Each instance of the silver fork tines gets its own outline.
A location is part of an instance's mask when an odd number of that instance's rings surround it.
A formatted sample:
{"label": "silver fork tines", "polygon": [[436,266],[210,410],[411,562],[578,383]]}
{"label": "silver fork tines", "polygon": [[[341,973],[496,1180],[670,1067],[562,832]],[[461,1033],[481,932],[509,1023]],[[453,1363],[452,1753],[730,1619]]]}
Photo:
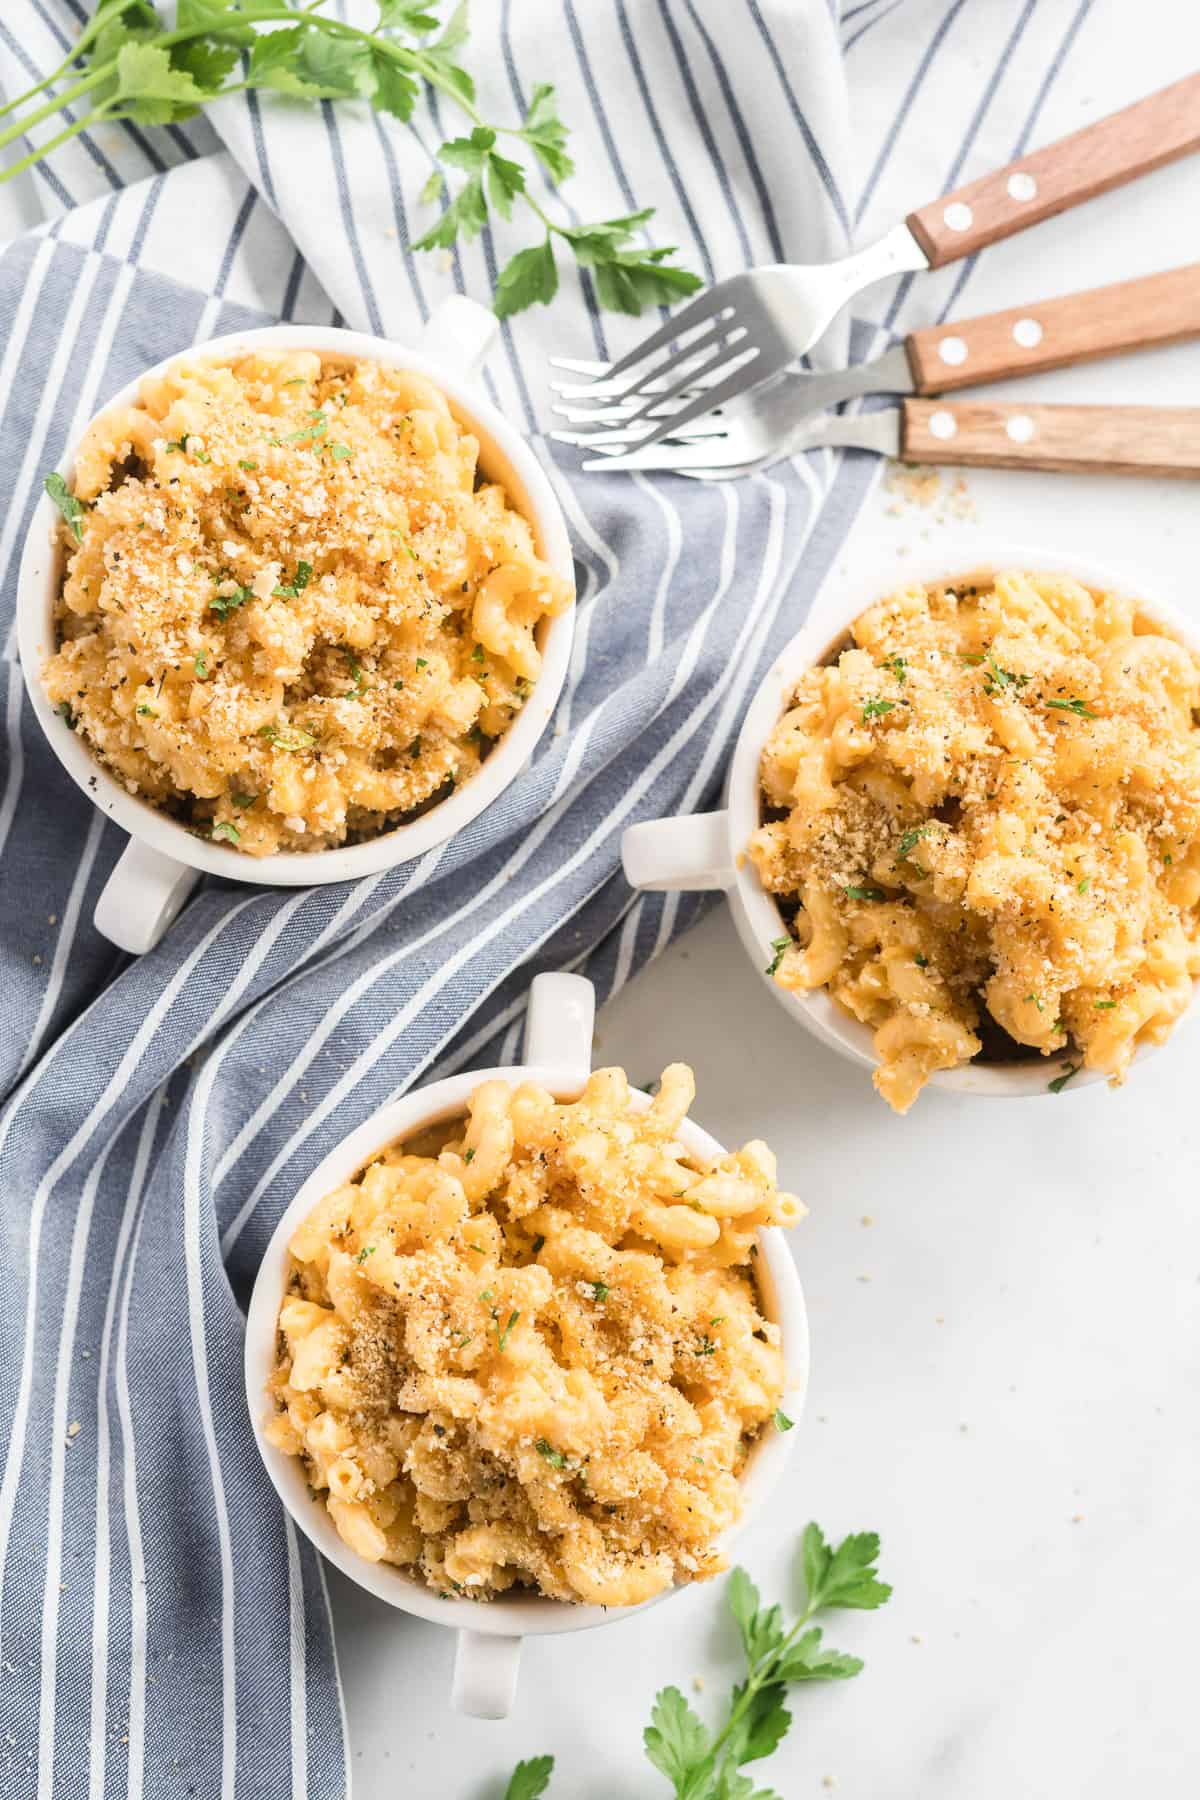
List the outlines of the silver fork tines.
{"label": "silver fork tines", "polygon": [[[769,381],[804,355],[854,293],[887,275],[928,267],[928,257],[906,225],[900,225],[879,242],[827,266],[776,265],[749,270],[722,281],[690,303],[607,369],[600,369],[595,413],[574,423],[593,426],[597,436],[642,427],[637,443],[646,450],[716,407]],[[577,403],[589,397],[575,391],[569,397]]]}

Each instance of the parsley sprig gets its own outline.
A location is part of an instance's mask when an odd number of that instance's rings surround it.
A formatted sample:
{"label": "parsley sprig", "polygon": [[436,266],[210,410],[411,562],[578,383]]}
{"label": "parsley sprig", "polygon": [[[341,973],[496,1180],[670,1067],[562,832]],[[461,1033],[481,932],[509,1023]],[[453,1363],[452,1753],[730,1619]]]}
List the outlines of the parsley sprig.
{"label": "parsley sprig", "polygon": [[[862,1659],[825,1646],[817,1615],[835,1609],[875,1610],[889,1599],[892,1589],[877,1578],[878,1536],[873,1533],[850,1534],[834,1549],[814,1522],[802,1534],[799,1556],[806,1597],[798,1619],[786,1630],[778,1603],[763,1609],[758,1589],[742,1568],[732,1571],[725,1592],[739,1633],[746,1666],[745,1678],[732,1688],[724,1721],[716,1729],[705,1725],[676,1686],[663,1687],[657,1695],[643,1741],[648,1760],[670,1783],[675,1800],[779,1800],[773,1789],[758,1788],[742,1767],[773,1753],[793,1722],[784,1702],[792,1683],[850,1679],[862,1671]],[[541,1757],[517,1765],[504,1800],[536,1800],[547,1791],[554,1766],[553,1758]]]}
{"label": "parsley sprig", "polygon": [[[169,29],[150,0],[101,0],[70,53],[49,76],[0,108],[0,150],[54,118],[62,128],[0,172],[0,181],[10,180],[74,137],[111,120],[156,127],[188,119],[214,100],[251,89],[269,90],[301,102],[358,100],[405,123],[412,116],[424,82],[465,113],[470,131],[441,143],[420,199],[444,210],[413,247],[428,251],[478,236],[493,214],[508,222],[519,202],[541,227],[541,241],[518,251],[499,272],[494,303],[500,317],[553,299],[559,286],[555,247],[563,244],[592,275],[597,302],[604,308],[634,314],[653,304],[668,304],[702,285],[698,276],[672,262],[674,247],[648,248],[633,241],[652,216],[651,208],[590,224],[566,225],[548,213],[529,189],[530,158],[557,186],[574,170],[553,85],[537,83],[519,125],[489,124],[477,108],[475,82],[459,58],[470,37],[467,0],[441,18],[439,0],[378,0],[378,17],[369,31],[336,17],[322,0],[178,0],[176,24]],[[305,441],[317,446],[325,434],[316,420]],[[335,461],[350,456],[346,445],[329,445]],[[466,179],[450,194],[447,170]]]}

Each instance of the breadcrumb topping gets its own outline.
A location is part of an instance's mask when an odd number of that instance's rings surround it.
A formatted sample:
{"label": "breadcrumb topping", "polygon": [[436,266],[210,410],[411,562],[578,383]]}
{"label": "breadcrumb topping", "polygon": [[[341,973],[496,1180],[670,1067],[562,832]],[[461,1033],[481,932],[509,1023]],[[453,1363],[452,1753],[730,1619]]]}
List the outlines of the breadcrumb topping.
{"label": "breadcrumb topping", "polygon": [[763,885],[780,899],[794,935],[777,946],[773,977],[795,992],[823,986],[874,1031],[881,1062],[875,1083],[897,1111],[906,1109],[932,1069],[957,1066],[978,1055],[1063,1052],[1120,1082],[1139,1043],[1162,1041],[1190,1002],[1200,956],[1200,660],[1136,601],[1055,575],[1008,572],[943,586],[901,588],[864,613],[852,627],[852,642],[830,664],[804,674],[761,759],[764,820],[748,848]]}
{"label": "breadcrumb topping", "polygon": [[87,508],[77,533],[63,524],[66,570],[58,613],[59,647],[44,671],[51,699],[125,785],[201,834],[250,855],[325,848],[375,835],[445,797],[472,775],[523,705],[539,672],[538,625],[569,604],[569,586],[538,557],[527,521],[477,469],[478,442],[457,423],[441,390],[409,371],[301,352],[261,352],[225,364],[185,358],[143,385],[136,405],[101,415],[79,448],[73,494]]}

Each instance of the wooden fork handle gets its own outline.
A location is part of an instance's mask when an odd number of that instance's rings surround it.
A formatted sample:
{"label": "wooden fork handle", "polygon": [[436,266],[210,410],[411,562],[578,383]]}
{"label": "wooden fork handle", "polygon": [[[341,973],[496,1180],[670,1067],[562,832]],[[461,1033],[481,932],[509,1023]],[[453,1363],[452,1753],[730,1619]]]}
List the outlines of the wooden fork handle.
{"label": "wooden fork handle", "polygon": [[907,223],[934,268],[946,264],[1153,170],[1200,148],[1200,76],[1198,72],[964,187],[908,215]]}
{"label": "wooden fork handle", "polygon": [[1162,273],[914,332],[905,342],[917,394],[940,393],[1134,350],[1200,336],[1200,267],[1199,263]]}
{"label": "wooden fork handle", "polygon": [[1200,476],[1200,408],[1167,408],[1140,406],[1033,405],[954,401],[907,400],[902,403],[901,459],[910,462],[1070,472],[1121,473],[1179,477]]}

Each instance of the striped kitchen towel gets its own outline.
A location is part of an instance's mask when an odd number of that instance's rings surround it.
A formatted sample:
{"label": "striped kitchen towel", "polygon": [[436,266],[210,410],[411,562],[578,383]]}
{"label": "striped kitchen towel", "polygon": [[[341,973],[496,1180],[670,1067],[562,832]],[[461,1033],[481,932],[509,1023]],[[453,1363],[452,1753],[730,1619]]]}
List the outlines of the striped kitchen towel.
{"label": "striped kitchen towel", "polygon": [[[537,438],[569,520],[579,564],[578,643],[556,722],[525,775],[458,840],[403,868],[351,885],[300,892],[205,883],[156,952],[132,964],[94,934],[91,909],[122,843],[59,769],[32,719],[8,642],[0,800],[0,970],[5,1004],[0,1162],[0,1791],[3,1800],[342,1797],[349,1781],[329,1618],[318,1559],[283,1517],[259,1465],[240,1392],[241,1300],[278,1214],[334,1140],[432,1068],[512,1057],[529,977],[540,968],[586,968],[606,996],[697,915],[694,897],[631,897],[618,872],[619,835],[630,821],[710,803],[747,696],[808,608],[874,474],[866,463],[817,455],[716,490],[664,479],[589,478],[546,443],[545,349],[609,357],[646,327],[596,314],[587,285],[569,274],[554,309],[508,322],[486,377],[494,399]],[[41,479],[78,423],[142,367],[205,336],[282,317],[410,337],[444,293],[489,297],[506,245],[490,235],[441,260],[407,252],[431,149],[452,125],[445,100],[423,102],[409,126],[342,108],[238,98],[184,127],[83,133],[3,200],[13,239],[0,258],[0,583],[10,632],[17,560]],[[985,123],[1001,159],[1034,127],[1047,75],[1088,9],[1085,0],[1028,0],[1024,8],[886,0],[837,6],[810,0],[481,0],[471,46],[487,116],[517,117],[538,80],[556,81],[581,171],[555,204],[582,218],[656,205],[655,231],[709,280],[755,261],[825,258],[848,243],[858,193],[874,204],[931,86],[954,58],[955,92],[929,191],[951,180]],[[56,65],[84,15],[77,0],[7,0],[0,23],[0,76],[11,95]],[[869,117],[852,136],[845,70],[876,58]],[[859,337],[865,350],[903,323],[906,290]],[[1029,54],[1044,85],[1005,84],[1005,70]]]}

